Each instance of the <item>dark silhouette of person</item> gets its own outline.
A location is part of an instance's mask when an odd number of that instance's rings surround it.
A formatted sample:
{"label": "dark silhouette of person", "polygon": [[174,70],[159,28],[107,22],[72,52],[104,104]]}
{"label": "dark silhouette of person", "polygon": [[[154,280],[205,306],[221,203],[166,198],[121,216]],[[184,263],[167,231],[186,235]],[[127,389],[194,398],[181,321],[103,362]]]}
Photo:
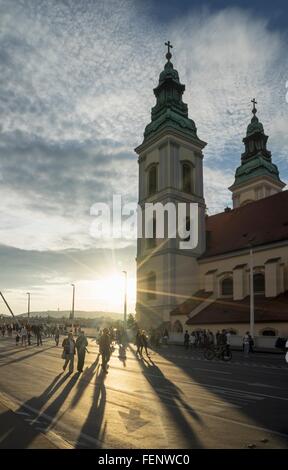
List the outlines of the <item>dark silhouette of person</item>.
{"label": "dark silhouette of person", "polygon": [[84,362],[85,362],[86,348],[88,346],[88,342],[86,336],[85,337],[84,331],[81,331],[76,341],[76,346],[78,358],[77,368],[78,372],[83,372]]}
{"label": "dark silhouette of person", "polygon": [[188,331],[189,330],[186,330],[184,336],[184,347],[187,349],[189,349],[189,341],[190,337]]}
{"label": "dark silhouette of person", "polygon": [[102,360],[102,368],[105,373],[108,373],[108,363],[110,359],[111,351],[111,338],[109,334],[108,328],[104,328],[102,334],[99,339],[99,350]]}

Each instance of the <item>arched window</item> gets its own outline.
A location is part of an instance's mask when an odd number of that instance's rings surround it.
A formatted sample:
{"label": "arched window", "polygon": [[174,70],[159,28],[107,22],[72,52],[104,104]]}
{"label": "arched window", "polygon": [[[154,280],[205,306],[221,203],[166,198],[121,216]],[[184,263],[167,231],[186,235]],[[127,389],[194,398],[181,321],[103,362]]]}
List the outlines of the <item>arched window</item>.
{"label": "arched window", "polygon": [[233,278],[231,277],[227,277],[223,279],[221,283],[221,295],[226,296],[233,296]]}
{"label": "arched window", "polygon": [[265,293],[265,276],[264,274],[259,272],[260,273],[254,273],[253,279],[254,283],[254,293]]}
{"label": "arched window", "polygon": [[152,248],[156,246],[156,218],[154,215],[153,219],[149,223],[153,224],[152,232],[153,236],[152,238],[147,238],[147,246],[148,248]]}
{"label": "arched window", "polygon": [[193,170],[192,166],[188,163],[183,163],[182,166],[182,190],[187,193],[192,193],[193,191]]}
{"label": "arched window", "polygon": [[148,175],[148,194],[149,196],[155,194],[157,191],[157,167],[154,163],[149,170]]}
{"label": "arched window", "polygon": [[178,320],[176,320],[173,325],[173,332],[179,333],[183,333],[183,327],[180,321]]}
{"label": "arched window", "polygon": [[156,276],[155,272],[150,272],[147,277],[147,299],[155,299],[156,297]]}

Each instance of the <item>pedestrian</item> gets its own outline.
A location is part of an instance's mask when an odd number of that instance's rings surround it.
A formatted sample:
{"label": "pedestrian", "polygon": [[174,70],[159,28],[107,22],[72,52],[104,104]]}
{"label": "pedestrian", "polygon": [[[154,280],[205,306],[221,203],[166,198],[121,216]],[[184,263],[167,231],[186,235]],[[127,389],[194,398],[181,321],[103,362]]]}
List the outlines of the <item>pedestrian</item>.
{"label": "pedestrian", "polygon": [[253,350],[254,345],[254,341],[250,333],[249,334],[249,353],[254,353],[254,348]]}
{"label": "pedestrian", "polygon": [[243,340],[244,356],[244,357],[248,358],[249,356],[250,345],[249,332],[245,332],[247,333],[244,335],[242,342]]}
{"label": "pedestrian", "polygon": [[28,345],[32,346],[31,345],[31,330],[29,329],[27,333],[28,343]]}
{"label": "pedestrian", "polygon": [[143,353],[143,349],[144,347],[147,357],[151,358],[150,357],[148,350],[148,338],[145,331],[146,330],[142,330],[141,335],[141,340],[140,353],[141,357]]}
{"label": "pedestrian", "polygon": [[21,346],[25,345],[26,348],[27,342],[27,330],[25,326],[23,325],[20,332],[21,340]]}
{"label": "pedestrian", "polygon": [[15,339],[16,343],[16,346],[18,346],[20,341],[20,337],[17,331]]}
{"label": "pedestrian", "polygon": [[108,373],[108,363],[110,359],[111,351],[110,346],[111,348],[111,338],[110,336],[107,328],[104,328],[102,334],[99,339],[99,350],[102,360],[102,368],[105,373]]}
{"label": "pedestrian", "polygon": [[190,339],[189,335],[188,330],[186,330],[184,336],[184,345],[185,349],[189,349],[189,339]]}
{"label": "pedestrian", "polygon": [[231,339],[231,335],[230,331],[227,331],[226,334],[226,348],[229,353],[230,351]]}
{"label": "pedestrian", "polygon": [[55,330],[55,331],[54,337],[55,341],[57,348],[59,344],[60,332],[58,326]]}
{"label": "pedestrian", "polygon": [[[142,349],[141,351],[142,341],[140,328],[139,330],[138,328],[135,339],[135,344],[137,348],[136,353],[137,354],[142,355]],[[142,348],[143,350],[143,347]]]}
{"label": "pedestrian", "polygon": [[88,342],[86,337],[84,333],[84,331],[80,331],[80,333],[76,341],[76,346],[78,359],[77,368],[78,372],[83,372],[84,362],[85,362],[86,348],[88,346]]}
{"label": "pedestrian", "polygon": [[41,345],[42,347],[42,327],[41,325],[37,325],[36,328],[36,332],[37,346]]}
{"label": "pedestrian", "polygon": [[196,337],[193,331],[190,336],[190,345],[191,349],[194,349],[195,347],[196,341]]}
{"label": "pedestrian", "polygon": [[72,332],[68,332],[68,337],[64,339],[62,343],[63,351],[62,358],[66,360],[65,361],[63,367],[63,371],[65,371],[68,364],[69,362],[69,373],[72,373],[74,369],[74,357],[76,348],[75,345],[75,341],[74,341]]}

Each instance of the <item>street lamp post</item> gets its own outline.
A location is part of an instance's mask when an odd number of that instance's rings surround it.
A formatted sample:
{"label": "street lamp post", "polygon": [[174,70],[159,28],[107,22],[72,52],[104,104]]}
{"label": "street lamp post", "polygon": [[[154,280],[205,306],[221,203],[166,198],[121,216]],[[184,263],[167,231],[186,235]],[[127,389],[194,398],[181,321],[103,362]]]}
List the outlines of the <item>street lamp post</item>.
{"label": "street lamp post", "polygon": [[127,322],[127,271],[122,271],[125,277],[124,294],[124,329],[126,332]]}
{"label": "street lamp post", "polygon": [[30,316],[30,295],[32,295],[28,292],[27,291],[28,301],[28,309],[27,307],[28,320],[29,322]]}
{"label": "street lamp post", "polygon": [[72,331],[73,333],[74,323],[74,313],[75,297],[75,286],[76,285],[72,284],[71,285],[73,289],[72,298],[72,309],[71,313],[72,327]]}
{"label": "street lamp post", "polygon": [[254,335],[254,267],[253,250],[251,245],[250,250],[250,334],[253,339]]}

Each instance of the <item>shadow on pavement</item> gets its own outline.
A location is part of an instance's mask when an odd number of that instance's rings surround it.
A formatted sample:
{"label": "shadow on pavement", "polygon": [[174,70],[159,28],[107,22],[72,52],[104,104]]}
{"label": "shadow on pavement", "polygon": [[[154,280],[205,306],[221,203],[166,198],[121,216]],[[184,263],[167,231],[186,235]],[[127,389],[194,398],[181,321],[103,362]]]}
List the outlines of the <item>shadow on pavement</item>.
{"label": "shadow on pavement", "polygon": [[[95,380],[94,389],[91,406],[86,418],[85,422],[80,432],[76,443],[75,448],[83,448],[83,443],[85,447],[96,448],[101,448],[101,442],[97,441],[103,441],[105,436],[106,427],[106,423],[103,424],[103,421],[106,403],[106,391],[104,382],[106,375],[103,371],[99,364],[95,364],[97,365],[96,372],[96,376]],[[85,435],[90,437],[89,444],[84,441]],[[95,442],[91,441],[95,438]]]}
{"label": "shadow on pavement", "polygon": [[135,351],[130,347],[131,350],[138,360],[142,369],[144,375],[163,405],[166,407],[167,412],[170,416],[169,420],[181,435],[182,437],[182,442],[185,442],[186,448],[202,448],[202,445],[195,433],[192,426],[184,415],[183,410],[189,414],[191,418],[195,420],[199,424],[203,424],[201,418],[195,410],[189,405],[186,402],[182,396],[182,392],[173,382],[169,380],[151,359],[148,360],[143,357],[137,357]]}
{"label": "shadow on pavement", "polygon": [[[55,348],[55,345],[44,348],[38,349],[37,350],[37,351],[30,353],[32,354],[27,354],[16,359],[11,360],[11,361],[0,364],[0,367],[11,365],[11,364],[19,362],[23,360],[31,357],[51,349]],[[21,351],[25,351],[29,348],[28,347],[27,345],[27,349],[22,348]],[[2,357],[7,357],[7,356],[3,354]],[[1,355],[0,358],[1,360]],[[14,352],[13,354],[15,354]],[[9,357],[9,354],[8,355]]]}
{"label": "shadow on pavement", "polygon": [[76,392],[72,400],[70,407],[72,408],[76,407],[77,404],[81,398],[86,388],[92,380],[93,376],[96,372],[96,368],[99,362],[99,357],[100,357],[99,353],[96,359],[93,363],[92,363],[90,367],[86,367],[84,371],[79,379],[76,390]]}
{"label": "shadow on pavement", "polygon": [[[264,375],[266,369],[248,366],[244,364],[243,368],[237,364],[237,374],[230,378],[226,375],[213,373],[213,369],[221,369],[224,373],[228,371],[233,371],[233,359],[228,364],[218,359],[211,361],[207,361],[203,364],[191,360],[183,359],[183,354],[189,356],[193,351],[188,351],[180,348],[180,350],[171,355],[171,351],[158,349],[154,351],[172,364],[171,365],[183,370],[191,379],[197,385],[203,388],[203,393],[208,392],[214,395],[218,400],[231,405],[221,412],[221,416],[231,420],[231,413],[233,409],[243,422],[247,422],[247,416],[249,422],[264,429],[270,429],[280,433],[286,434],[287,438],[279,436],[277,437],[288,447],[288,425],[287,416],[288,412],[287,389],[287,377],[283,374],[281,379],[277,373],[269,376],[269,382],[265,388],[265,379],[267,382],[267,374],[265,377],[261,376],[261,370]],[[203,355],[203,350],[199,351],[196,351]],[[273,384],[269,383],[273,380]]]}
{"label": "shadow on pavement", "polygon": [[[31,446],[31,439],[35,437],[35,433],[41,435],[50,428],[52,421],[57,423],[58,413],[78,379],[79,376],[78,372],[72,375],[68,373],[62,376],[64,374],[58,374],[44,391],[41,395],[32,398],[23,403],[16,411],[16,414],[23,415],[24,417],[28,415],[28,420],[34,424],[33,429],[33,433],[25,433],[21,435],[21,443],[17,448],[25,449]],[[55,393],[70,377],[70,379],[56,398],[44,410],[40,411],[45,405],[47,402]],[[36,428],[37,424],[39,427],[38,433]]]}

